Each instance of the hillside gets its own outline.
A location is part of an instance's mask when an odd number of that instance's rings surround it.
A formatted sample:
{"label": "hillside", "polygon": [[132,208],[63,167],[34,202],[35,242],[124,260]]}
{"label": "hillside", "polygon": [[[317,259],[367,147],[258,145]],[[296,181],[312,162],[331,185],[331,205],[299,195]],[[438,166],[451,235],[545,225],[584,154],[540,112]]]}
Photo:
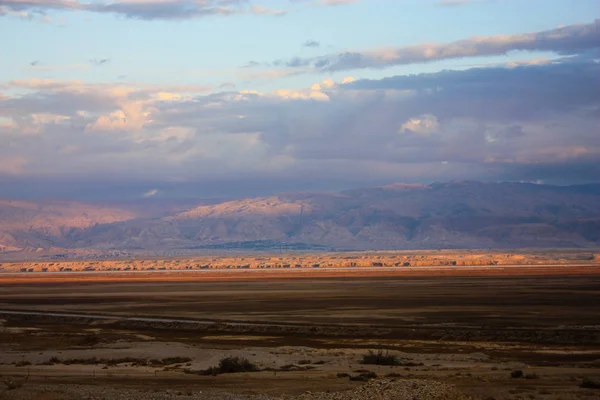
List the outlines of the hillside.
{"label": "hillside", "polygon": [[150,206],[146,203],[111,204],[40,200],[34,201],[0,200],[0,251],[16,252],[34,249],[68,249],[80,251],[147,250],[160,252],[169,249],[264,249],[280,247],[310,249],[504,248],[511,247],[596,247],[600,245],[600,185],[585,185],[564,187],[519,183],[449,182],[425,186],[400,184],[351,190],[338,193],[288,193],[262,198],[239,199],[211,204],[207,201],[187,202],[161,201]]}

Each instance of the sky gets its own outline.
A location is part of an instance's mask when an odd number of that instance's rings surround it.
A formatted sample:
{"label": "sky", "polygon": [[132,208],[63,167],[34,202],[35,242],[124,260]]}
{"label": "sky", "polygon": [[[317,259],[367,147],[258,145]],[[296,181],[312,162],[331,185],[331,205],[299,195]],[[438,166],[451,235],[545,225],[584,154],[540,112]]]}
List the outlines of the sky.
{"label": "sky", "polygon": [[600,182],[600,0],[319,0],[0,0],[0,197],[142,198],[153,197],[236,197],[265,195],[285,191],[334,190],[399,182],[424,183],[459,180],[542,182],[561,185]]}

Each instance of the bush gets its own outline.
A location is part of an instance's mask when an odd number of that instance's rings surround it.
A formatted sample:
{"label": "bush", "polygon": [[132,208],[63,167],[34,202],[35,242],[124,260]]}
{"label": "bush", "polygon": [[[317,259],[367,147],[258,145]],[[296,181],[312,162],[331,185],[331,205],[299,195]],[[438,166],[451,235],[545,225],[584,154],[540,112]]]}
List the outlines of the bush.
{"label": "bush", "polygon": [[519,378],[523,377],[523,371],[521,370],[515,370],[510,373],[511,378]]}
{"label": "bush", "polygon": [[365,372],[358,374],[360,375],[350,376],[349,379],[351,381],[359,381],[366,382],[370,380],[375,379],[377,378],[377,374],[375,372],[367,371],[369,372]]}
{"label": "bush", "polygon": [[15,381],[9,378],[8,378],[3,381],[3,382],[8,390],[14,390],[22,387],[24,383]]}
{"label": "bush", "polygon": [[150,364],[154,366],[163,366],[175,364],[181,364],[190,362],[192,359],[188,357],[167,357],[169,358],[164,358],[160,360],[156,359],[154,359],[150,360]]}
{"label": "bush", "polygon": [[227,357],[222,359],[221,359],[218,366],[209,368],[209,369],[201,371],[202,374],[207,375],[214,375],[226,373],[254,372],[259,371],[258,367],[247,359],[242,357]]}
{"label": "bush", "polygon": [[376,353],[370,350],[367,354],[364,354],[362,359],[360,363],[368,365],[402,365],[398,357],[386,351],[384,354],[382,350],[380,350]]}
{"label": "bush", "polygon": [[22,360],[15,363],[16,368],[17,367],[20,367],[27,366],[31,365],[31,362],[24,360]]}
{"label": "bush", "polygon": [[351,376],[347,373],[337,373],[336,377],[337,376],[339,378],[348,378]]}
{"label": "bush", "polygon": [[168,365],[173,364],[177,364],[188,363],[192,361],[192,359],[188,357],[168,357],[170,358],[166,358],[162,359],[163,364]]}
{"label": "bush", "polygon": [[600,381],[593,380],[589,378],[584,378],[581,384],[580,385],[581,388],[600,389]]}
{"label": "bush", "polygon": [[525,374],[525,379],[539,379],[539,376],[535,373]]}

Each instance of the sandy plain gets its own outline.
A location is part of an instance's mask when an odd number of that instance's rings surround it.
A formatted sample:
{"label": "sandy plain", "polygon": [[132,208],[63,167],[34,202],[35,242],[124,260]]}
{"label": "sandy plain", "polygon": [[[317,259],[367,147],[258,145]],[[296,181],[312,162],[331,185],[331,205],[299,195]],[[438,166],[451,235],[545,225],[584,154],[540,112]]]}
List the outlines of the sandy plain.
{"label": "sandy plain", "polygon": [[[374,268],[355,270],[253,270],[127,273],[5,275],[0,282],[0,375],[21,387],[0,389],[0,399],[204,398],[208,399],[265,398],[344,398],[545,399],[600,399],[600,390],[580,387],[582,382],[600,380],[600,266],[591,264],[574,266],[486,267],[400,269]],[[260,372],[203,376],[197,372],[215,365],[225,356],[244,356],[259,366]],[[381,350],[398,356],[403,366],[361,365],[363,355],[370,350]],[[356,375],[362,370],[372,371],[379,377],[370,383],[351,381],[342,374]],[[141,360],[175,358],[191,360],[165,365],[144,364]],[[530,379],[510,377],[514,370],[522,370]]]}

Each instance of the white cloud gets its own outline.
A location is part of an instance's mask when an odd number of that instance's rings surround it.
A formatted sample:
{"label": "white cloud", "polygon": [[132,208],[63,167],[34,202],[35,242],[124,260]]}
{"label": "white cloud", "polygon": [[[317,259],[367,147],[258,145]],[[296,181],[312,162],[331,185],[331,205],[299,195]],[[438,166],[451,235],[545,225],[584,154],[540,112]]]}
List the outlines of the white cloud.
{"label": "white cloud", "polygon": [[435,115],[429,114],[423,114],[416,117],[411,118],[401,125],[399,132],[402,133],[414,133],[423,135],[427,135],[433,133],[439,129],[439,123],[438,119]]}
{"label": "white cloud", "polygon": [[157,189],[152,189],[142,194],[142,197],[149,198],[147,197],[152,197],[156,196],[159,192],[159,190]]}

